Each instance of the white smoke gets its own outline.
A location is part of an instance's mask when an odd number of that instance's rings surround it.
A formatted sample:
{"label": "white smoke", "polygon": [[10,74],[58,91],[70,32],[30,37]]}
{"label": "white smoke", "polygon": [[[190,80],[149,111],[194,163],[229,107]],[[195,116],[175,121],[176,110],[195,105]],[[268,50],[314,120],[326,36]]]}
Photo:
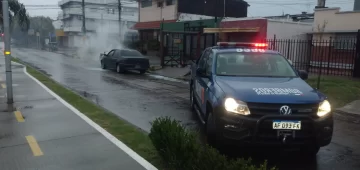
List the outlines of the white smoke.
{"label": "white smoke", "polygon": [[122,27],[121,37],[122,37],[120,41],[119,31],[118,30],[119,26],[117,22],[103,24],[100,22],[92,22],[95,24],[91,24],[95,27],[96,32],[93,33],[89,32],[87,34],[86,40],[81,39],[79,36],[80,40],[74,42],[81,42],[81,44],[78,49],[75,55],[79,58],[88,60],[90,59],[95,60],[99,60],[99,57],[100,53],[108,52],[112,49],[121,49],[123,48],[124,36],[128,30],[126,27]]}

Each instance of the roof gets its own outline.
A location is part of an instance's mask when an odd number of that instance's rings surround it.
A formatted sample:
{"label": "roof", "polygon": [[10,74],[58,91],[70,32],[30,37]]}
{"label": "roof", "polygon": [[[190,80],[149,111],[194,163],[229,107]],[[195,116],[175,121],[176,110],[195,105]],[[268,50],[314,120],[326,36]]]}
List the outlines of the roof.
{"label": "roof", "polygon": [[[215,47],[214,49],[218,51],[216,52],[226,52],[224,53],[233,52],[240,52],[238,51],[236,50],[240,48],[240,49],[243,48],[251,49],[253,47],[242,47],[226,48],[220,48],[219,46],[215,46]],[[262,53],[265,53],[278,54],[279,52],[271,50],[264,50],[266,51]]]}
{"label": "roof", "polygon": [[160,29],[161,24],[162,22],[165,23],[169,23],[176,22],[176,20],[165,20],[161,21],[155,21],[143,22],[139,22],[135,24],[132,28],[133,29],[141,30],[142,29]]}

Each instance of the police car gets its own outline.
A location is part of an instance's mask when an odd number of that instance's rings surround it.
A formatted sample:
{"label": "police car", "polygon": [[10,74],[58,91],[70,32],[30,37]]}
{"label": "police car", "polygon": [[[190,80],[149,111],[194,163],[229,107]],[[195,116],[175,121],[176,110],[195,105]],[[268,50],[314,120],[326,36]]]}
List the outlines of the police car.
{"label": "police car", "polygon": [[277,51],[267,50],[267,44],[259,43],[245,43],[219,42],[216,46],[205,49],[201,56],[191,68],[190,93],[191,107],[204,125],[208,141],[218,144],[230,141],[243,145],[268,146],[295,146],[312,155],[316,155],[320,148],[327,145],[331,142],[333,131],[333,117],[330,104],[325,95],[308,85],[304,80],[308,78],[307,72],[295,69],[286,58]]}

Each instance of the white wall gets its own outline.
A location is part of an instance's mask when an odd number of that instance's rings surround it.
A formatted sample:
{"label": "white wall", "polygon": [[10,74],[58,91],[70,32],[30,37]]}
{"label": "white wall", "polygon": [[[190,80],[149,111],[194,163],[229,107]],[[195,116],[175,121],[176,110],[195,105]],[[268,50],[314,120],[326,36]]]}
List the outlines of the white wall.
{"label": "white wall", "polygon": [[152,5],[147,7],[142,7],[140,3],[139,15],[140,13],[140,22],[159,21],[163,19],[166,20],[172,20],[177,19],[177,9],[176,0],[174,5],[171,5],[167,6],[165,2],[163,8],[158,7],[156,1],[152,1]]}
{"label": "white wall", "polygon": [[215,18],[211,16],[201,15],[191,14],[183,13],[179,13],[178,21],[180,22],[181,21],[185,21],[200,20],[209,19],[213,19]]}
{"label": "white wall", "polygon": [[55,29],[61,29],[62,25],[63,27],[63,22],[60,20],[56,20],[52,22],[53,25]]}
{"label": "white wall", "polygon": [[291,22],[280,21],[274,20],[268,20],[267,33],[267,39],[271,39],[275,37],[273,36],[276,35],[276,38],[279,39],[296,39],[303,36],[304,34],[309,33],[312,31],[312,23]]}

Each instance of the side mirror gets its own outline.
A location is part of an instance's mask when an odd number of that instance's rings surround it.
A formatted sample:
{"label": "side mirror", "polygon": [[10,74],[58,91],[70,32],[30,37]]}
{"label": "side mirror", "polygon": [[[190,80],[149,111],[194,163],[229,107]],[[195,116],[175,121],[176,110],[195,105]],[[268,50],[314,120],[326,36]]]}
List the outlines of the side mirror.
{"label": "side mirror", "polygon": [[196,73],[197,75],[201,77],[205,77],[206,76],[205,71],[203,68],[197,68]]}
{"label": "side mirror", "polygon": [[308,73],[304,70],[299,70],[298,73],[301,79],[305,80],[308,79]]}

